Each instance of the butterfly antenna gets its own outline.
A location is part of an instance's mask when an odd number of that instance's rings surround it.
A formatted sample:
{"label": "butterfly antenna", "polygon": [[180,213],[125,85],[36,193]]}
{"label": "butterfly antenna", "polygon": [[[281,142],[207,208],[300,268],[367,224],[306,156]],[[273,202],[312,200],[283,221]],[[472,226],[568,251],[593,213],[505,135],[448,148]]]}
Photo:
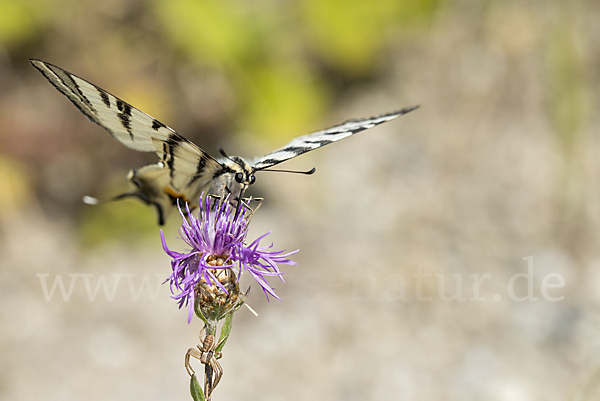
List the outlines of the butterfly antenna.
{"label": "butterfly antenna", "polygon": [[316,168],[313,167],[311,170],[305,171],[286,170],[276,169],[268,169],[258,170],[261,171],[276,172],[295,173],[307,175],[311,175],[315,173],[316,172]]}
{"label": "butterfly antenna", "polygon": [[222,147],[218,146],[220,147],[217,148],[219,152],[222,156],[231,160],[230,158]]}

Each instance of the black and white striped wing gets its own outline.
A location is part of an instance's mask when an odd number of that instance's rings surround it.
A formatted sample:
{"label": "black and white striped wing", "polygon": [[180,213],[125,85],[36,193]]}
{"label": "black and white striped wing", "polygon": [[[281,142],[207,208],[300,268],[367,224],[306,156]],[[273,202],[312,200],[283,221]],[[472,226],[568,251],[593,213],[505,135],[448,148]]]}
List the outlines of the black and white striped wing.
{"label": "black and white striped wing", "polygon": [[262,170],[328,144],[342,139],[385,122],[389,121],[418,108],[420,106],[414,106],[378,116],[362,119],[354,119],[348,120],[341,124],[324,130],[295,138],[285,146],[255,160],[252,165],[256,171]]}
{"label": "black and white striped wing", "polygon": [[172,129],[157,120],[93,84],[73,74],[47,62],[35,59],[30,59],[31,64],[42,73],[47,80],[58,90],[68,98],[75,106],[93,122],[99,125],[108,131],[112,137],[126,146],[139,151],[156,152],[169,171],[171,188],[184,196],[188,186],[196,186],[208,183],[213,175],[221,166],[218,162],[200,148],[177,133]]}

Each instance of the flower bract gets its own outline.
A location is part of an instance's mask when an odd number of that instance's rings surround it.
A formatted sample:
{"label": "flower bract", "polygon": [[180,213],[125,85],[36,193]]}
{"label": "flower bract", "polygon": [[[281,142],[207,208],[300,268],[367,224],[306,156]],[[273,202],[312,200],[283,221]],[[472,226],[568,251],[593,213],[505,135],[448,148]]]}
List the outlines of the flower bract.
{"label": "flower bract", "polygon": [[[188,305],[188,321],[190,323],[194,309],[195,288],[200,284],[214,286],[223,293],[230,294],[217,277],[219,269],[231,269],[237,272],[237,281],[244,271],[250,273],[260,285],[268,299],[270,295],[279,299],[267,280],[268,276],[277,276],[283,281],[282,273],[279,269],[278,264],[296,265],[288,257],[297,252],[272,251],[273,244],[261,247],[260,243],[269,233],[264,234],[248,244],[246,242],[251,214],[247,205],[240,205],[239,209],[232,206],[229,201],[207,196],[200,203],[199,211],[196,218],[186,203],[185,210],[179,208],[183,223],[179,230],[181,238],[189,247],[190,251],[186,253],[181,253],[168,249],[162,229],[161,236],[163,248],[171,258],[172,272],[169,277],[171,291],[179,302],[179,306]],[[219,260],[219,264],[214,263]]]}

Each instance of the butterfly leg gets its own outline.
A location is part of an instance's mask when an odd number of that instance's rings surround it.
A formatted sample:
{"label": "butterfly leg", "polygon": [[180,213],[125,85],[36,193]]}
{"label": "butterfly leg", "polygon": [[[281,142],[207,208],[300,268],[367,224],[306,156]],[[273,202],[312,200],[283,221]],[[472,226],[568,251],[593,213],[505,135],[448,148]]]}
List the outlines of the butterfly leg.
{"label": "butterfly leg", "polygon": [[[242,202],[243,207],[249,211],[247,218],[250,220],[255,212],[258,210],[263,203],[264,202],[264,198],[245,198]],[[249,203],[252,201],[256,201],[257,203],[256,207],[254,208],[250,207]]]}
{"label": "butterfly leg", "polygon": [[209,194],[205,195],[208,197],[212,199],[217,200],[220,202],[224,201],[222,196],[209,193]]}
{"label": "butterfly leg", "polygon": [[[264,203],[264,198],[243,198],[242,200],[237,202],[235,218],[237,218],[242,208],[249,212],[246,216],[249,220],[253,215],[260,207]],[[215,209],[226,199],[222,196],[208,193],[206,196],[216,201],[213,203],[211,202]],[[248,204],[253,201],[257,202],[256,207],[253,208]]]}

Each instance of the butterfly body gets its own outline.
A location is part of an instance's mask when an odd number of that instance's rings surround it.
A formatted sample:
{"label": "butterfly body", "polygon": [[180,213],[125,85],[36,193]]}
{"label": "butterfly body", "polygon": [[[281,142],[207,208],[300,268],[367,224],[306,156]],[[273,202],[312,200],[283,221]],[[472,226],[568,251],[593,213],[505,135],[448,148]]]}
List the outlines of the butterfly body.
{"label": "butterfly body", "polygon": [[[111,199],[121,199],[127,197],[135,197],[156,208],[159,224],[163,224],[170,213],[180,201],[188,202],[192,207],[197,206],[200,196],[204,193],[222,197],[229,196],[232,201],[239,201],[248,187],[255,181],[255,174],[287,160],[395,118],[419,107],[409,107],[390,113],[364,119],[349,120],[339,125],[296,138],[283,147],[251,161],[238,156],[228,156],[221,150],[222,157],[215,158],[164,124],[93,84],[52,64],[30,58],[30,63],[58,90],[62,93],[91,121],[106,129],[112,137],[126,146],[138,151],[155,152],[159,158],[158,163],[131,170],[127,178],[132,190]],[[87,197],[83,199],[88,203],[98,203],[94,198]]]}
{"label": "butterfly body", "polygon": [[[198,199],[205,193],[224,198],[228,196],[232,202],[236,202],[242,198],[245,191],[254,180],[254,171],[248,161],[239,157],[231,157],[235,161],[225,158],[214,159],[219,167],[211,166],[211,170],[209,175],[199,167],[196,174],[191,176],[188,181],[175,180],[170,173],[173,170],[162,162],[131,170],[126,178],[133,190],[110,199],[114,200],[126,197],[137,197],[145,203],[156,208],[159,224],[162,226],[175,205],[187,203],[193,207],[197,206]],[[242,177],[239,183],[235,177]],[[92,198],[86,198],[94,203]]]}

